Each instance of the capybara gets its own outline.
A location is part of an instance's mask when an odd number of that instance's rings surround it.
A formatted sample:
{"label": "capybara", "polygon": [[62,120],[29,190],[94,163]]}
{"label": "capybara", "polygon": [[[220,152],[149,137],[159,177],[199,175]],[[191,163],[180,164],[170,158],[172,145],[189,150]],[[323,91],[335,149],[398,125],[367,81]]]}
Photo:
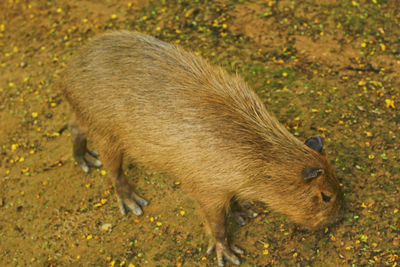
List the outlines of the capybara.
{"label": "capybara", "polygon": [[[224,265],[224,259],[236,264],[240,263],[237,256],[242,250],[228,243],[225,228],[226,215],[232,201],[239,204],[253,201],[266,203],[270,208],[285,215],[306,228],[316,229],[340,219],[343,208],[343,195],[335,172],[322,151],[323,141],[321,137],[313,137],[301,142],[292,135],[269,113],[259,98],[238,75],[231,75],[220,67],[211,66],[204,59],[173,45],[144,34],[123,31],[107,33],[93,39],[71,59],[60,80],[60,86],[72,109],[71,130],[74,157],[86,173],[91,166],[101,166],[97,153],[88,150],[86,145],[87,137],[93,139],[105,169],[111,177],[116,191],[120,210],[124,215],[128,210],[138,215],[142,214],[142,206],[147,205],[147,201],[137,194],[122,170],[122,161],[124,156],[155,169],[165,171],[179,178],[186,192],[197,201],[205,217],[211,238],[208,252],[216,251],[218,265]],[[250,217],[257,215],[251,211],[245,212],[243,205],[237,215],[239,222],[245,214]]]}

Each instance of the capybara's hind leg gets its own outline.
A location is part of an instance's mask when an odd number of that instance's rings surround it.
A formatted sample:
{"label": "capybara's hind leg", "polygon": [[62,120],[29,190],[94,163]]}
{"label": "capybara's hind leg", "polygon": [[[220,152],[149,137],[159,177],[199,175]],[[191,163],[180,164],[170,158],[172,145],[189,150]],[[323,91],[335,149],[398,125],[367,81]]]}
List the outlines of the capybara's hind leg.
{"label": "capybara's hind leg", "polygon": [[138,195],[135,191],[133,186],[127,182],[127,178],[123,172],[122,167],[122,162],[123,156],[121,152],[116,149],[111,148],[106,144],[111,144],[110,142],[106,142],[101,148],[100,152],[103,163],[106,170],[108,171],[114,185],[118,200],[118,204],[121,212],[124,216],[128,211],[132,211],[135,215],[140,215],[143,213],[141,207],[147,205],[147,201]]}
{"label": "capybara's hind leg", "polygon": [[147,201],[140,196],[135,192],[133,187],[127,181],[127,179],[121,170],[121,173],[116,177],[115,182],[115,187],[117,194],[118,199],[118,203],[120,211],[123,215],[126,215],[128,211],[132,211],[135,215],[141,215],[143,212],[141,207],[148,205]]}
{"label": "capybara's hind leg", "polygon": [[97,152],[88,150],[87,147],[87,137],[86,132],[83,127],[79,125],[74,115],[70,122],[70,128],[71,134],[73,141],[73,156],[85,173],[89,172],[90,167],[99,167],[102,165],[101,161],[97,159],[98,155]]}

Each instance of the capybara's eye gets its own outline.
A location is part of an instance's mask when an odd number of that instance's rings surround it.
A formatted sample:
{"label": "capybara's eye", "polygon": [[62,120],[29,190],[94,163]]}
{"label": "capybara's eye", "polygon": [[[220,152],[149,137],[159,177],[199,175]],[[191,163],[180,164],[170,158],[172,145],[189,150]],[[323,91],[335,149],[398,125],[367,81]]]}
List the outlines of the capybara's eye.
{"label": "capybara's eye", "polygon": [[324,202],[329,202],[331,200],[331,196],[329,196],[325,195],[322,191],[321,194],[321,195]]}

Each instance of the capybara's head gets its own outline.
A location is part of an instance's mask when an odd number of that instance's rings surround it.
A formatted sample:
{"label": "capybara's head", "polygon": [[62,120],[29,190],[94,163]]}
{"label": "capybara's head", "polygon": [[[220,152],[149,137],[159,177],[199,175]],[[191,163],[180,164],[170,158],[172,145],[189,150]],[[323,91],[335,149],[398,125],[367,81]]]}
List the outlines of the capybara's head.
{"label": "capybara's head", "polygon": [[[314,164],[306,164],[303,168],[300,176],[304,183],[298,188],[308,188],[304,195],[305,199],[303,205],[298,206],[298,212],[295,212],[293,215],[289,214],[297,223],[308,229],[317,229],[335,222],[342,218],[343,212],[344,200],[339,181],[332,166],[323,154],[323,140],[320,136],[306,139],[305,145],[315,151],[315,160]],[[304,213],[297,213],[301,211]]]}
{"label": "capybara's head", "polygon": [[261,178],[266,183],[260,183],[260,178],[253,188],[258,199],[268,204],[270,208],[284,214],[296,223],[307,229],[314,230],[318,229],[335,222],[342,218],[344,202],[343,194],[340,188],[340,184],[333,168],[324,155],[322,150],[323,146],[323,140],[320,136],[307,139],[305,143],[301,149],[293,149],[294,157],[283,157],[279,159],[280,163],[272,166],[277,169],[272,171],[266,170],[267,177]]}

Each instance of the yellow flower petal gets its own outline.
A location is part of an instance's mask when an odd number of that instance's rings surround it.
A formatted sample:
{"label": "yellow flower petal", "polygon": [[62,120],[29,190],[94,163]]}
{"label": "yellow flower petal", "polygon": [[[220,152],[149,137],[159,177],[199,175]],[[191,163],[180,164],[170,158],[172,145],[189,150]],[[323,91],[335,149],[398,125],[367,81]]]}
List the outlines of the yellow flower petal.
{"label": "yellow flower petal", "polygon": [[389,108],[393,108],[394,109],[395,108],[394,101],[391,99],[385,99],[386,107]]}

